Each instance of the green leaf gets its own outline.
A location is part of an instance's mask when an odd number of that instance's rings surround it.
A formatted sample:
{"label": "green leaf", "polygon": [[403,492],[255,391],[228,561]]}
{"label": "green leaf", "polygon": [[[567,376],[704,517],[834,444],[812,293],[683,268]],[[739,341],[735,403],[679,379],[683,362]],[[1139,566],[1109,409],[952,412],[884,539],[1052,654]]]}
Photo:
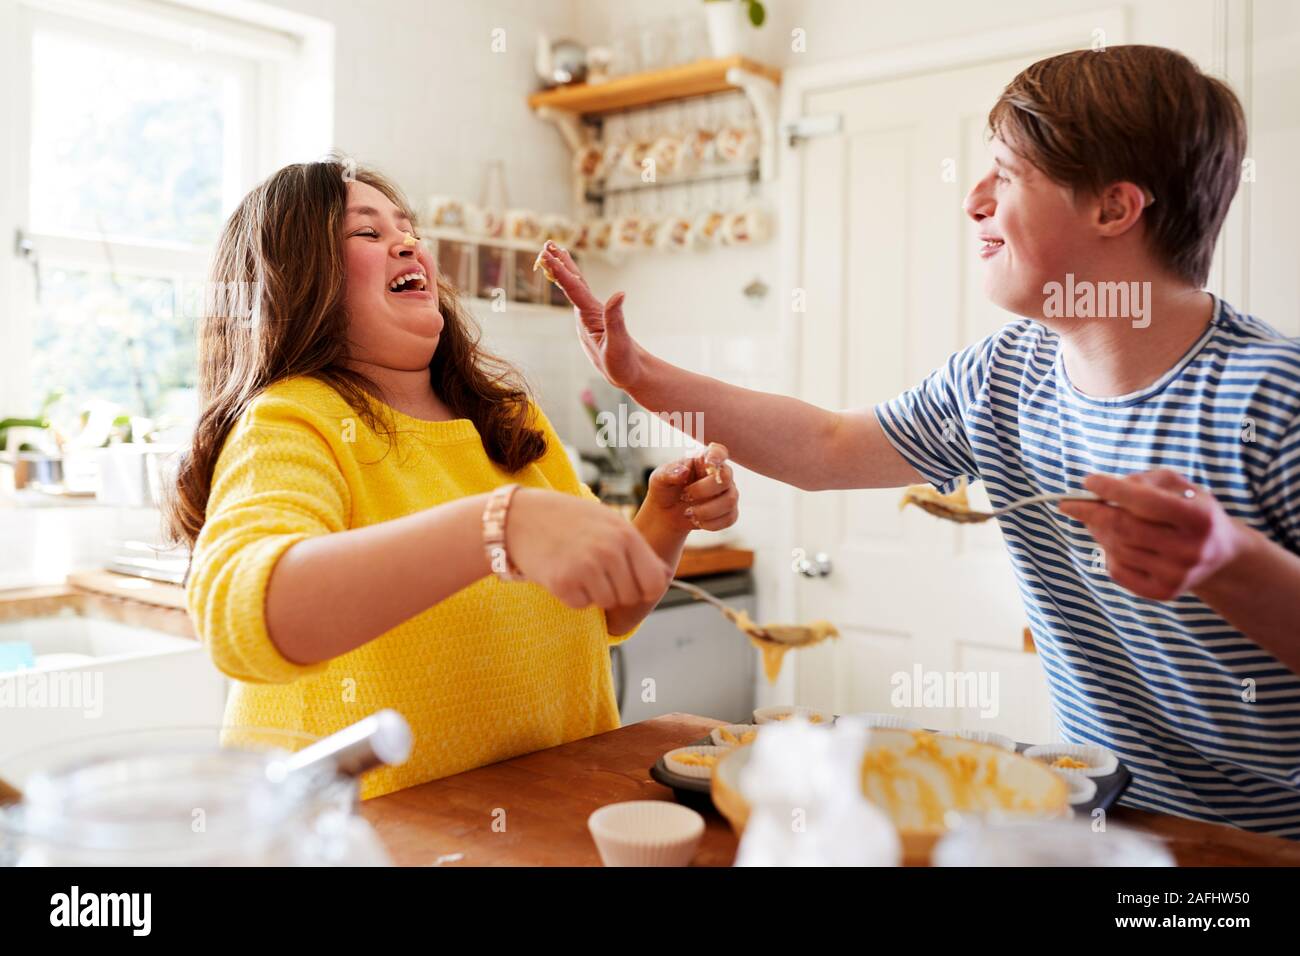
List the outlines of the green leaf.
{"label": "green leaf", "polygon": [[57,387],[50,390],[46,396],[40,407],[39,412],[42,416],[48,411],[50,407],[63,398],[66,394],[66,390],[62,387]]}
{"label": "green leaf", "polygon": [[749,4],[748,13],[750,21],[754,27],[761,27],[765,21],[766,13],[765,8],[759,0],[750,0]]}

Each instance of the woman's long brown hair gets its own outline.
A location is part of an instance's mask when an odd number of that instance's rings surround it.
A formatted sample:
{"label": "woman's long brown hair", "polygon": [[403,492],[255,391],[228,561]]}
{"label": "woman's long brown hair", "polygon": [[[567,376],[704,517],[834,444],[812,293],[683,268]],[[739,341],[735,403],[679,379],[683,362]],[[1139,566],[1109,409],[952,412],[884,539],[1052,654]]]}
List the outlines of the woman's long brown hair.
{"label": "woman's long brown hair", "polygon": [[[349,178],[364,182],[381,191],[415,223],[415,214],[398,189],[380,174],[333,155],[324,161],[288,165],[251,190],[226,222],[216,249],[198,332],[200,411],[191,446],[180,460],[174,492],[164,506],[164,524],[172,541],[192,547],[204,524],[214,469],[228,434],[256,397],[274,383],[300,376],[311,376],[333,386],[371,429],[395,442],[395,430],[371,397],[380,391],[372,380],[346,366],[348,318],[344,307],[345,273],[342,234]],[[454,415],[474,422],[489,458],[511,473],[540,458],[545,451],[545,434],[530,426],[528,391],[514,368],[480,348],[478,330],[458,304],[457,293],[440,279],[437,291],[444,327],[429,368],[433,390]]]}

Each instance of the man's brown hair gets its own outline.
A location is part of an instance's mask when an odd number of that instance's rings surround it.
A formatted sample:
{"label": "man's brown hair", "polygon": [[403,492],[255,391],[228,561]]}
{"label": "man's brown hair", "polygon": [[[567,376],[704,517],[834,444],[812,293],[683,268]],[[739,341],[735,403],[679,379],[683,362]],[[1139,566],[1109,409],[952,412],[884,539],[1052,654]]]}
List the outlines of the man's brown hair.
{"label": "man's brown hair", "polygon": [[1093,196],[1112,183],[1128,181],[1146,189],[1155,199],[1142,213],[1151,249],[1178,275],[1200,288],[1206,282],[1217,237],[1240,180],[1246,144],[1246,124],[1242,108],[1234,92],[1221,80],[1205,75],[1187,56],[1163,47],[1130,45],[1064,53],[1032,64],[1009,83],[988,115],[990,132],[1056,182]]}

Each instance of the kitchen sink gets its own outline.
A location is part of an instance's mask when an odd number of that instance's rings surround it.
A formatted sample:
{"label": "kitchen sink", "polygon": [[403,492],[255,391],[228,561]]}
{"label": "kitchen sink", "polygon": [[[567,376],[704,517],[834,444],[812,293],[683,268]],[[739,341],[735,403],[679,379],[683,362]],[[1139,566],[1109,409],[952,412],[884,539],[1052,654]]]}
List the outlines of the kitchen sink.
{"label": "kitchen sink", "polygon": [[6,756],[86,736],[178,726],[220,724],[228,682],[212,663],[206,649],[191,637],[166,632],[166,624],[151,628],[120,613],[96,613],[96,602],[70,591],[49,593],[0,592],[0,643],[18,642],[31,648],[31,666],[0,670],[0,768]]}

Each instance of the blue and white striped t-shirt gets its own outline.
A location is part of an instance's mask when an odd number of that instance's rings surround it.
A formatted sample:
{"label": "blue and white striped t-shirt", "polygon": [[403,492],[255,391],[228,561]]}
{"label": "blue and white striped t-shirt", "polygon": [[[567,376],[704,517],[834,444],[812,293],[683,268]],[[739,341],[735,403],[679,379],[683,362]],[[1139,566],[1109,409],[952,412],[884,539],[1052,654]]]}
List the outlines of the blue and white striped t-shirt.
{"label": "blue and white striped t-shirt", "polygon": [[[875,409],[889,440],[923,477],[948,492],[960,476],[982,480],[994,507],[1034,494],[1078,491],[1089,473],[1127,474],[1166,466],[1213,493],[1227,512],[1300,555],[1300,343],[1216,300],[1214,318],[1205,333],[1173,368],[1145,389],[1117,398],[1094,399],[1073,388],[1061,362],[1059,335],[1030,320],[1017,321],[955,355],[921,384]],[[1014,564],[1059,723],[1067,741],[1099,744],[1113,750],[1134,776],[1123,804],[1300,839],[1300,678],[1191,594],[1164,603],[1137,597],[1109,579],[1087,528],[1053,508],[1024,509],[998,519]]]}

